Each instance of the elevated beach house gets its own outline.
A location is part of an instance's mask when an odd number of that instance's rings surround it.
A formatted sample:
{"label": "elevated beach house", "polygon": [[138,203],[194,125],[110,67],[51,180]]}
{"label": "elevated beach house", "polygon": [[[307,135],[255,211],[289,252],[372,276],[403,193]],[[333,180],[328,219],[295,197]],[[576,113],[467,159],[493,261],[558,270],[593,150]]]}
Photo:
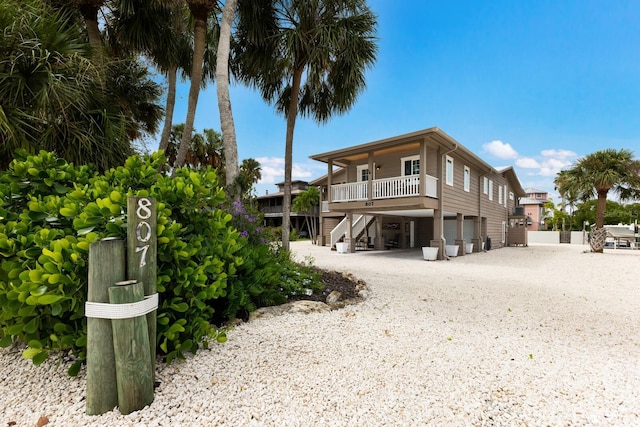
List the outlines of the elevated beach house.
{"label": "elevated beach house", "polygon": [[440,129],[435,127],[407,134],[311,156],[313,159],[327,164],[327,175],[309,184],[321,187],[320,244],[340,248],[347,252],[363,249],[379,249],[425,247],[437,247],[439,259],[515,244],[526,244],[526,220],[518,199],[526,195],[512,167],[497,169],[488,164]]}

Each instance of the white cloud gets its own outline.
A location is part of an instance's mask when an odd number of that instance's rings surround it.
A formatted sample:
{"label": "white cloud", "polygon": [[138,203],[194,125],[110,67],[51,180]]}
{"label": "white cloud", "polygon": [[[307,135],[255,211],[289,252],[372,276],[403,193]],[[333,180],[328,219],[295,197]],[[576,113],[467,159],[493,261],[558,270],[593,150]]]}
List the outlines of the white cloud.
{"label": "white cloud", "polygon": [[486,152],[495,157],[502,159],[517,159],[518,155],[517,151],[512,148],[510,144],[503,142],[499,140],[494,140],[489,143],[483,144],[482,148]]}
{"label": "white cloud", "polygon": [[523,168],[530,169],[535,169],[540,167],[540,163],[534,159],[529,157],[524,157],[516,160],[516,166]]}
{"label": "white cloud", "polygon": [[558,174],[562,169],[572,164],[572,162],[564,159],[565,158],[550,158],[543,160],[542,165],[541,164],[539,175],[544,176],[554,176]]}
{"label": "white cloud", "polygon": [[541,151],[541,155],[545,157],[550,157],[560,159],[573,159],[577,158],[577,154],[575,152],[568,150],[561,150],[549,149],[547,150],[543,150]]}
{"label": "white cloud", "polygon": [[293,163],[292,168],[292,180],[302,180],[307,181],[311,179],[309,178],[315,178],[312,174],[308,167],[303,166],[303,165]]}
{"label": "white cloud", "polygon": [[544,189],[552,191],[553,187],[553,180],[560,171],[568,168],[575,162],[578,156],[574,151],[558,148],[554,148],[541,150],[536,154],[525,156],[518,153],[511,145],[500,140],[494,140],[490,142],[482,145],[483,152],[495,158],[509,161],[516,167],[521,183],[525,187],[532,187]]}
{"label": "white cloud", "polygon": [[[274,157],[260,157],[255,159],[260,163],[262,179],[257,184],[276,184],[284,181],[284,158]],[[294,163],[292,166],[292,180],[299,180],[308,181],[317,177],[317,175],[309,165]]]}
{"label": "white cloud", "polygon": [[284,181],[284,159],[275,157],[259,157],[255,159],[260,163],[262,179],[257,183],[262,184],[273,184]]}
{"label": "white cloud", "polygon": [[543,189],[552,192],[553,190],[553,180],[560,171],[569,167],[573,164],[578,156],[575,152],[569,150],[559,149],[548,149],[540,151],[539,155],[535,156],[518,158],[515,163],[517,167],[525,170],[520,177],[527,177],[526,182],[520,182],[526,187],[531,187]]}

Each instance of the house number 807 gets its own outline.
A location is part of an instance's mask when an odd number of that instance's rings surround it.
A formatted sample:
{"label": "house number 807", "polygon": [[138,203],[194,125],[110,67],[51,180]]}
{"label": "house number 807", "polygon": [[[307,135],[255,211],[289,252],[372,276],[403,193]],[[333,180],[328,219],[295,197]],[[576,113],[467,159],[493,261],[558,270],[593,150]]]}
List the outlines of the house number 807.
{"label": "house number 807", "polygon": [[[138,243],[145,243],[149,241],[152,235],[151,225],[145,220],[151,218],[151,209],[148,207],[151,206],[151,200],[144,198],[138,199],[138,206],[136,210],[136,215],[139,220],[141,220],[136,227],[136,238]],[[149,245],[148,244],[136,247],[136,253],[141,252],[140,268],[146,266],[146,256]]]}

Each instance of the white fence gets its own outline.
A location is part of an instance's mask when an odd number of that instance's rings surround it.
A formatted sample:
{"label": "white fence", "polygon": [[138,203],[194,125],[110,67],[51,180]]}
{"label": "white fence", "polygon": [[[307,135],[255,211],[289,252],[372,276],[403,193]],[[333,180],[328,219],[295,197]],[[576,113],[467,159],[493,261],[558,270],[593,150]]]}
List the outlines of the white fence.
{"label": "white fence", "polygon": [[[560,244],[560,231],[528,231],[528,243],[533,244],[539,243],[546,244]],[[572,231],[571,234],[570,244],[584,245],[588,245],[587,237],[586,232],[584,233],[581,231]]]}

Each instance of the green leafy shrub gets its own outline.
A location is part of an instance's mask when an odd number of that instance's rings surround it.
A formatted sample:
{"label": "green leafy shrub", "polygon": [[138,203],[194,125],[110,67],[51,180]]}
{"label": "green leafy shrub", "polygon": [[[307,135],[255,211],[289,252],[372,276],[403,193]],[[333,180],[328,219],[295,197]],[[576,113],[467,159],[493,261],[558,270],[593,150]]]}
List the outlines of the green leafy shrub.
{"label": "green leafy shrub", "polygon": [[91,166],[74,166],[50,153],[42,152],[34,157],[22,152],[0,176],[0,345],[7,346],[17,339],[28,344],[23,356],[38,364],[46,359],[50,350],[72,351],[82,362],[86,356],[86,321],[84,309],[87,293],[88,255],[90,243],[106,237],[126,238],[126,203],[129,196],[152,197],[157,200],[158,224],[158,290],[160,294],[157,343],[159,350],[170,361],[188,351],[195,352],[216,331],[210,322],[214,314],[213,301],[225,295],[228,278],[236,275],[238,266],[242,265],[238,231],[229,225],[232,216],[220,208],[226,198],[218,183],[216,174],[211,168],[196,172],[185,168],[178,170],[175,179],[158,173],[165,160],[161,154],[129,157],[124,165],[99,176]]}
{"label": "green leafy shrub", "polygon": [[260,307],[282,304],[291,296],[323,291],[318,274],[308,266],[296,263],[289,252],[282,250],[278,239],[275,239],[271,229],[262,227],[262,216],[256,209],[236,201],[228,210],[232,215],[232,224],[240,233],[240,248],[238,255],[243,261],[238,265],[236,274],[229,277],[224,297],[212,302],[216,312],[215,322],[222,322],[227,319],[241,317],[246,319],[250,312]]}

